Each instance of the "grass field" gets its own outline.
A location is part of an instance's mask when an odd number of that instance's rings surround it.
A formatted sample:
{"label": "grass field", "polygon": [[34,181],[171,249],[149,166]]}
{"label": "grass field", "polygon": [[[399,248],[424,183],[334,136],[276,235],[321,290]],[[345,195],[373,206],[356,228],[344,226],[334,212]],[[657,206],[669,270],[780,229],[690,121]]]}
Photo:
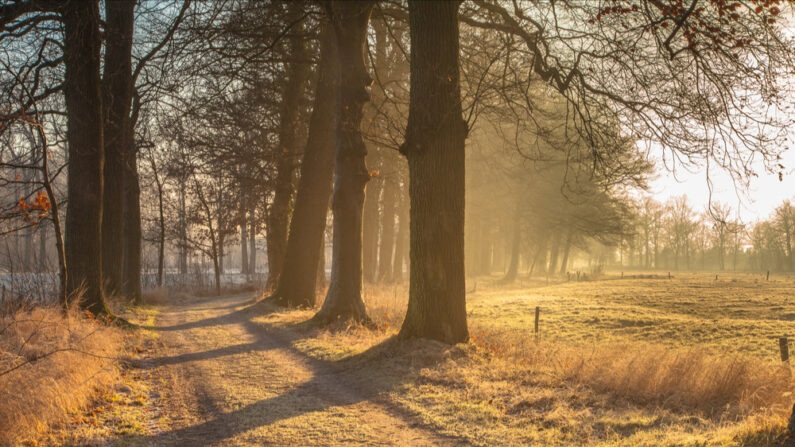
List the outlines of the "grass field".
{"label": "grass field", "polygon": [[[405,304],[405,289],[396,286],[367,290],[366,302],[380,329],[354,327],[319,329],[299,323],[312,315],[313,310],[277,310],[253,320],[270,330],[282,331],[295,348],[310,356],[333,362],[361,379],[362,386],[378,389],[384,398],[414,414],[436,430],[475,445],[760,445],[782,444],[793,399],[790,368],[779,361],[778,336],[795,336],[794,279],[773,276],[769,282],[758,276],[704,273],[645,279],[615,276],[596,281],[554,283],[521,281],[510,287],[498,287],[495,278],[481,278],[468,284],[468,309],[472,343],[450,347],[427,342],[395,343],[391,337],[397,333]],[[534,307],[541,306],[540,337],[533,337]]]}
{"label": "grass field", "polygon": [[527,288],[487,289],[470,295],[468,307],[472,320],[489,327],[510,328],[532,332],[534,307],[541,306],[541,332],[544,339],[569,341],[581,343],[628,342],[644,341],[672,347],[700,346],[713,349],[717,352],[750,354],[766,360],[775,360],[779,357],[778,337],[785,335],[795,338],[795,279],[783,277],[766,281],[758,275],[724,274],[705,273],[696,274],[678,273],[670,280],[665,276],[655,279],[614,278],[590,282],[569,282],[546,286],[539,284]]}

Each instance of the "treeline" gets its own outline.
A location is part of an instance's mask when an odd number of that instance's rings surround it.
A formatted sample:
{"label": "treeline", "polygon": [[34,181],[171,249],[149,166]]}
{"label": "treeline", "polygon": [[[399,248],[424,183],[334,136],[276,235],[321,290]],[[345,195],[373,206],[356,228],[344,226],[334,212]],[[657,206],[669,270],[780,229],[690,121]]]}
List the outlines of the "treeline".
{"label": "treeline", "polygon": [[[753,174],[744,163],[756,156],[775,168],[789,121],[787,72],[794,64],[792,46],[776,20],[781,10],[770,1],[751,14],[727,14],[725,2],[663,8],[651,0],[644,8],[553,2],[505,4],[488,0],[466,2],[280,1],[223,0],[215,2],[17,0],[0,5],[0,86],[1,233],[11,237],[45,223],[52,233],[60,279],[59,297],[64,306],[77,297],[88,312],[111,315],[104,298],[109,295],[140,299],[143,240],[156,250],[158,284],[163,281],[168,251],[175,257],[176,271],[188,272],[192,254],[200,253],[212,264],[217,292],[231,246],[239,247],[241,267],[250,272],[258,263],[258,236],[264,237],[270,303],[282,306],[314,306],[318,281],[328,280],[328,290],[314,321],[321,324],[342,320],[369,321],[361,294],[362,281],[410,280],[408,309],[399,335],[457,342],[467,340],[465,275],[494,271],[496,255],[507,259],[506,280],[518,274],[521,263],[534,272],[566,270],[576,251],[592,243],[617,246],[635,233],[630,190],[643,187],[651,167],[641,146],[694,162],[715,162],[740,181]],[[331,276],[324,278],[323,247],[331,245]],[[735,106],[765,102],[761,108]]]}
{"label": "treeline", "polygon": [[768,218],[753,222],[744,222],[730,206],[722,203],[711,203],[707,209],[700,211],[687,202],[687,196],[680,196],[661,203],[649,197],[634,201],[633,232],[620,240],[618,258],[612,261],[621,266],[651,269],[678,270],[719,270],[764,272],[768,271],[791,272],[795,269],[792,251],[792,240],[795,229],[795,208],[788,199],[780,204]]}

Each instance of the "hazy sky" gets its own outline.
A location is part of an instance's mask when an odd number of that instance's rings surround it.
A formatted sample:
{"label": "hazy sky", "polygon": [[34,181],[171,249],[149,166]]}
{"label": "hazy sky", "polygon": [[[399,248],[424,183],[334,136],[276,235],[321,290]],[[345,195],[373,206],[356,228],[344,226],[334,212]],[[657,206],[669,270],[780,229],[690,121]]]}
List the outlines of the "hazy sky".
{"label": "hazy sky", "polygon": [[[712,200],[728,204],[734,209],[740,209],[740,217],[747,222],[767,217],[784,199],[795,198],[795,152],[788,151],[782,154],[782,163],[786,168],[783,181],[779,181],[777,174],[765,172],[761,167],[757,170],[758,177],[751,180],[750,190],[744,192],[737,190],[728,175],[714,169],[709,173],[713,185]],[[686,194],[692,206],[701,212],[705,209],[710,199],[710,192],[707,184],[706,175],[703,169],[690,173],[683,170],[677,170],[676,175],[666,170],[660,162],[658,170],[658,178],[651,183],[650,193],[660,201],[664,201],[671,197]]]}

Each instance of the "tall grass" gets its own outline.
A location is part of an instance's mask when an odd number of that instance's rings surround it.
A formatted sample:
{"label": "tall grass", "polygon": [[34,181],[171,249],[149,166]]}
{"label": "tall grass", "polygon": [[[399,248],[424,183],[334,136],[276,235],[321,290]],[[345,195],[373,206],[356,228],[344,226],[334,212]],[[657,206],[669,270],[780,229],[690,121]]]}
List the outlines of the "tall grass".
{"label": "tall grass", "polygon": [[123,336],[121,331],[74,309],[64,312],[57,306],[37,307],[0,310],[0,445],[14,445],[34,439],[49,426],[66,420],[68,414],[87,405],[94,396],[98,387],[111,383],[117,376],[115,361],[123,347]]}
{"label": "tall grass", "polygon": [[[479,321],[470,321],[471,344],[479,351],[512,371],[505,371],[508,376],[520,376],[524,373],[544,373],[560,384],[583,385],[616,398],[642,405],[658,406],[674,410],[691,411],[695,410],[705,415],[735,418],[761,412],[787,416],[792,406],[794,389],[789,366],[763,361],[754,357],[735,354],[721,354],[704,348],[674,349],[647,343],[626,343],[608,342],[590,345],[538,340],[526,332],[504,329]],[[366,286],[363,294],[370,315],[380,329],[372,332],[373,342],[398,332],[406,308],[408,290],[404,284],[378,287]],[[360,337],[362,329],[356,329]]]}

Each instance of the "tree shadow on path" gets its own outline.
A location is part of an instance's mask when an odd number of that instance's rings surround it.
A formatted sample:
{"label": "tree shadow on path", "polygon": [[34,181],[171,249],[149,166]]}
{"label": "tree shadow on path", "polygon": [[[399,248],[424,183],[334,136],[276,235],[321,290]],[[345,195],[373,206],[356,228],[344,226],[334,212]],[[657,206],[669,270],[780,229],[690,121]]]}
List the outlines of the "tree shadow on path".
{"label": "tree shadow on path", "polygon": [[[420,365],[407,366],[386,374],[370,374],[371,370],[377,369],[381,361],[389,358],[395,349],[403,349],[399,342],[390,340],[372,347],[365,352],[338,362],[321,360],[308,356],[291,345],[289,335],[270,330],[255,322],[252,318],[279,311],[271,306],[250,306],[209,318],[166,327],[152,327],[153,330],[176,331],[222,325],[240,325],[255,341],[199,352],[192,352],[171,356],[147,359],[139,367],[150,368],[211,359],[257,351],[278,350],[285,352],[290,360],[310,373],[310,379],[279,395],[260,400],[229,412],[213,415],[205,422],[148,436],[136,436],[124,440],[145,445],[181,445],[192,446],[225,445],[225,441],[245,432],[303,415],[323,411],[331,407],[343,407],[367,401],[376,406],[379,413],[387,413],[399,426],[382,427],[386,430],[402,433],[407,429],[418,431],[433,442],[448,445],[466,444],[465,440],[435,433],[432,427],[424,426],[414,414],[386,398],[387,393],[411,379],[410,369],[430,366],[435,360],[431,359]],[[212,310],[223,310],[219,306]],[[323,443],[322,438],[314,442]],[[237,306],[223,306],[230,309]]]}

